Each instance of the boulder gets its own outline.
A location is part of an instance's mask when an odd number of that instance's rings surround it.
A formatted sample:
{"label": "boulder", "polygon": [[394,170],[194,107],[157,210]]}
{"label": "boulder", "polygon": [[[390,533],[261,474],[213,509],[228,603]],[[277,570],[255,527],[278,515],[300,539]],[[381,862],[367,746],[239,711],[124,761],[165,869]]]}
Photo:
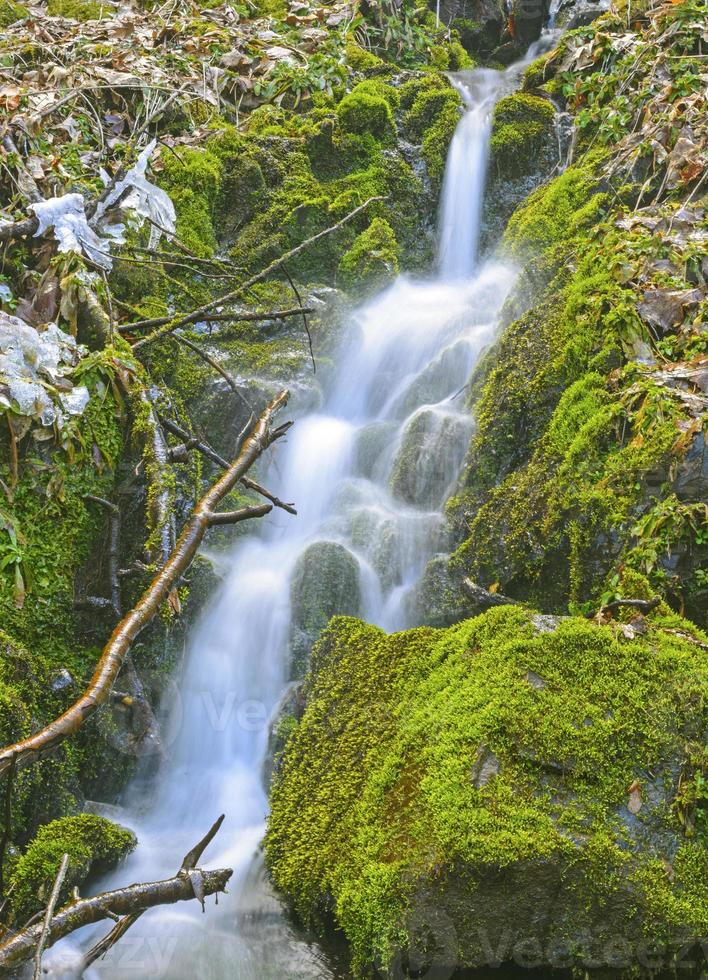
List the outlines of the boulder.
{"label": "boulder", "polygon": [[487,55],[499,44],[507,22],[507,15],[504,0],[440,0],[440,19],[458,31],[462,43],[466,50],[474,56]]}
{"label": "boulder", "polygon": [[390,485],[394,496],[404,502],[417,507],[431,509],[440,506],[446,491],[459,471],[469,439],[472,423],[470,417],[446,410],[438,406],[431,406],[422,409],[412,416],[405,428],[392,470]]}
{"label": "boulder", "polygon": [[333,615],[357,615],[360,610],[359,566],[357,560],[348,549],[341,544],[331,541],[318,541],[308,546],[298,559],[294,568],[291,580],[291,642],[292,672],[294,676],[301,676],[306,666],[308,656],[313,644]]}
{"label": "boulder", "polygon": [[708,856],[700,827],[703,804],[692,788],[702,785],[706,651],[694,626],[684,619],[680,632],[654,612],[645,619],[646,632],[629,636],[617,625],[600,625],[580,617],[541,618],[517,606],[503,606],[447,629],[420,628],[392,635],[353,619],[334,619],[313,655],[314,672],[305,684],[305,710],[286,744],[282,769],[274,785],[266,854],[275,883],[308,921],[320,922],[326,909],[349,940],[362,975],[368,967],[382,976],[468,976],[467,971],[508,963],[548,973],[556,968],[598,976],[639,976],[666,968],[676,948],[689,951],[708,927]]}

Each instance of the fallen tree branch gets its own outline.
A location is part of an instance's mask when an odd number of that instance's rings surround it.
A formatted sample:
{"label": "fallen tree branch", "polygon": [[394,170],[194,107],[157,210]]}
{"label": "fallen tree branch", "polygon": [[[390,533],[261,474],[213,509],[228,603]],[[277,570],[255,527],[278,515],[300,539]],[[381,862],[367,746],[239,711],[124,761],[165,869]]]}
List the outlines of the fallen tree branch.
{"label": "fallen tree branch", "polygon": [[617,599],[601,607],[599,611],[600,614],[612,614],[616,611],[622,608],[633,608],[645,613],[649,612],[658,607],[662,601],[660,596],[656,596],[649,600],[635,599]]}
{"label": "fallen tree branch", "polygon": [[35,215],[15,222],[0,222],[0,243],[15,241],[22,238],[34,236],[39,227],[39,221]]}
{"label": "fallen tree branch", "polygon": [[48,939],[53,916],[69,863],[69,853],[64,853],[52,890],[46,909],[43,921],[42,929],[37,946],[34,959],[34,967],[33,980],[39,980],[41,973],[42,956]]}
{"label": "fallen tree branch", "polygon": [[465,594],[475,603],[483,609],[512,604],[517,604],[518,601],[499,593],[494,593],[487,590],[473,582],[470,578],[466,577],[462,579],[461,587]]}
{"label": "fallen tree branch", "polygon": [[[314,313],[314,308],[295,308],[261,313],[257,312],[241,313],[212,313],[202,316],[191,314],[186,317],[185,325],[200,322],[256,322],[268,320],[281,320],[300,315]],[[145,319],[118,326],[119,332],[127,333],[135,330],[159,327],[171,322],[175,316],[184,316],[184,314],[174,314],[170,316],[155,317],[150,319]]]}
{"label": "fallen tree branch", "polygon": [[[228,468],[228,463],[207,444],[196,439],[175,422],[161,416],[160,420],[163,425],[170,433],[183,440],[183,445],[177,448],[187,453],[194,448],[212,462],[223,469]],[[284,510],[293,515],[298,515],[293,503],[287,503],[281,500],[257,482],[247,477],[243,477],[240,482],[245,487],[252,490],[270,501],[276,507]],[[177,450],[171,450],[172,454]]]}
{"label": "fallen tree branch", "polygon": [[[136,920],[144,911],[157,906],[191,900],[196,897],[192,880],[187,874],[178,873],[174,878],[154,882],[135,884],[70,903],[59,910],[53,918],[48,938],[49,946],[80,928],[108,919],[125,916]],[[38,942],[42,927],[38,924],[16,933],[0,946],[0,971],[6,972],[14,969],[31,958]],[[233,873],[230,868],[199,872],[203,897],[224,891]],[[133,922],[122,927],[121,936]],[[101,956],[110,946],[97,953]]]}
{"label": "fallen tree branch", "polygon": [[133,345],[135,351],[156,340],[197,319],[204,319],[204,315],[218,306],[232,302],[238,298],[246,291],[298,255],[312,244],[338,230],[374,202],[385,200],[380,195],[369,199],[349,213],[337,223],[312,236],[272,262],[264,269],[247,280],[227,294],[217,297],[186,315],[178,315],[162,327]]}
{"label": "fallen tree branch", "polygon": [[[105,955],[143,914],[144,910],[141,910],[126,916],[118,922],[114,928],[87,952],[84,958],[84,970],[97,959]],[[188,873],[194,870],[203,852],[219,830],[224,819],[224,815],[221,815],[198,844],[189,852],[184,857],[178,874]]]}
{"label": "fallen tree branch", "polygon": [[297,511],[293,503],[288,503],[281,500],[261,485],[247,477],[241,479],[241,484],[245,487],[252,490],[270,501],[276,507],[284,510],[293,515],[297,515]]}
{"label": "fallen tree branch", "polygon": [[176,423],[164,416],[160,416],[160,420],[165,429],[173,435],[183,440],[187,449],[195,448],[208,459],[225,470],[228,466],[228,462],[205,443],[201,442],[192,436],[184,429]]}
{"label": "fallen tree branch", "polygon": [[235,524],[247,519],[262,517],[269,513],[272,509],[272,504],[264,504],[255,506],[242,508],[235,511],[215,513],[211,516],[211,526],[219,526]]}
{"label": "fallen tree branch", "polygon": [[265,409],[246,438],[236,458],[218,481],[209,489],[196,506],[177,543],[166,562],[159,570],[136,605],[119,622],[104,648],[91,681],[79,699],[59,717],[31,736],[0,750],[0,774],[8,771],[14,757],[18,769],[30,764],[52,751],[68,737],[76,733],[106,700],[135,639],[154,617],[169,594],[191,563],[208,529],[213,526],[217,518],[216,509],[264,451],[287,431],[290,423],[272,429],[273,416],[287,403],[288,391],[282,391]]}

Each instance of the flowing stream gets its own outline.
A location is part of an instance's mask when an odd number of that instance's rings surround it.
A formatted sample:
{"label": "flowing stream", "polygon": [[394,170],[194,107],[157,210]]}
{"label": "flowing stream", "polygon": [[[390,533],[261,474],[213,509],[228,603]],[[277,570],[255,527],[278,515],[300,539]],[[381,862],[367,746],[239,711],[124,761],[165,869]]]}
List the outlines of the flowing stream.
{"label": "flowing stream", "polygon": [[[289,684],[291,637],[291,580],[306,549],[317,565],[318,549],[327,548],[335,573],[355,569],[355,585],[347,588],[347,609],[391,632],[412,622],[411,593],[429,558],[443,548],[441,509],[458,476],[473,424],[460,393],[481,351],[493,341],[500,309],[513,283],[513,271],[496,261],[479,263],[477,255],[492,109],[497,99],[514,88],[520,71],[541,50],[537,45],[523,61],[502,72],[483,70],[458,74],[453,80],[468,106],[450,147],[441,207],[438,273],[427,282],[402,277],[355,313],[339,360],[340,370],[320,411],[298,418],[285,443],[274,446],[263,482],[284,499],[296,501],[297,518],[276,510],[233,546],[223,587],[192,633],[179,693],[172,708],[170,756],[148,813],[129,805],[130,821],[141,842],[135,854],[103,887],[173,875],[181,859],[221,812],[227,815],[221,831],[204,856],[205,866],[234,868],[230,892],[202,917],[197,901],[148,912],[104,960],[94,965],[85,976],[119,980],[127,978],[289,980],[340,977],[319,949],[294,930],[269,890],[258,852],[267,814],[267,793],[263,776],[270,724]],[[69,976],[78,947],[64,942],[45,958],[53,976]],[[85,948],[96,936],[95,931],[79,937]]]}

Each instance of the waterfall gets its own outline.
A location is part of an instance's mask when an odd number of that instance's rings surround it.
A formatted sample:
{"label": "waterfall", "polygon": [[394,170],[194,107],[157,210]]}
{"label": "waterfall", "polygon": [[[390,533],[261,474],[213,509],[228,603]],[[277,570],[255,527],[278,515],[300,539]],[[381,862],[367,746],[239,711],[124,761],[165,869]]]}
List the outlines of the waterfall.
{"label": "waterfall", "polygon": [[[404,275],[354,314],[348,340],[339,357],[340,370],[320,411],[298,419],[285,443],[274,446],[263,482],[283,499],[296,501],[298,518],[276,510],[233,546],[223,586],[191,636],[185,668],[171,711],[169,755],[149,813],[132,806],[130,821],[141,841],[138,850],[104,887],[172,875],[183,856],[222,811],[227,820],[204,858],[209,867],[234,867],[230,892],[202,918],[197,901],[147,912],[91,974],[109,980],[139,977],[220,980],[307,980],[336,976],[317,950],[293,929],[268,889],[257,853],[265,828],[267,797],[263,776],[270,727],[288,683],[294,630],[291,584],[296,575],[299,607],[307,603],[307,589],[318,589],[327,601],[337,592],[335,579],[323,584],[302,555],[326,555],[349,610],[391,631],[409,625],[411,592],[430,558],[443,548],[441,509],[458,476],[473,423],[459,395],[479,355],[493,340],[501,307],[513,283],[513,271],[498,262],[478,263],[477,248],[492,108],[535,52],[530,52],[525,61],[502,73],[485,70],[462,73],[453,79],[468,105],[451,146],[444,183],[437,278],[418,282]],[[66,942],[46,957],[47,968],[60,977],[69,952]],[[88,945],[95,931],[78,939]]]}

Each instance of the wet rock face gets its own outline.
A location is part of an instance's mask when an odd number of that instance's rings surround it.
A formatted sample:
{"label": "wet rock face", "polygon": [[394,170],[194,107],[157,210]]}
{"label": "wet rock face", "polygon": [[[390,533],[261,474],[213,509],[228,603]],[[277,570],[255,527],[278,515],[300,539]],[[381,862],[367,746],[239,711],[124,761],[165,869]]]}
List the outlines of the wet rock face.
{"label": "wet rock face", "polygon": [[471,419],[454,414],[449,414],[438,408],[424,408],[414,415],[407,426],[392,470],[391,489],[397,498],[414,506],[432,508],[438,506],[462,462],[466,440],[470,437]]}
{"label": "wet rock face", "polygon": [[556,17],[557,25],[567,30],[571,30],[588,24],[610,8],[610,0],[561,0]]}
{"label": "wet rock face", "polygon": [[451,25],[458,30],[463,45],[473,55],[489,54],[500,42],[507,20],[505,4],[500,0],[440,0],[440,17],[443,22]]}
{"label": "wet rock face", "polygon": [[293,571],[291,582],[292,617],[291,624],[292,675],[300,676],[305,668],[310,649],[333,615],[355,615],[359,614],[361,601],[358,562],[347,548],[340,544],[330,541],[320,541],[310,545],[300,556]]}
{"label": "wet rock face", "polygon": [[514,0],[512,11],[513,17],[515,39],[518,45],[525,48],[538,39],[544,26],[548,21],[549,7],[548,0]]}

